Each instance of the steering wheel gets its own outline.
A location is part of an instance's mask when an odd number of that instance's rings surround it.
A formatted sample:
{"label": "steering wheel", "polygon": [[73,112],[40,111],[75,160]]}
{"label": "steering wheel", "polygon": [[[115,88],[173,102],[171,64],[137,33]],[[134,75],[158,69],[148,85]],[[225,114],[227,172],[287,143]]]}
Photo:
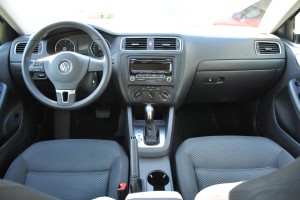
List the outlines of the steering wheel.
{"label": "steering wheel", "polygon": [[[65,21],[67,22],[60,22],[49,25],[35,33],[28,42],[24,51],[22,62],[22,73],[24,81],[29,90],[33,95],[37,99],[42,103],[56,109],[65,109],[69,110],[76,109],[86,106],[98,99],[107,87],[112,73],[112,61],[109,48],[105,40],[100,33],[90,26],[79,22]],[[65,51],[46,57],[36,60],[32,60],[31,56],[34,49],[45,36],[50,32],[56,29],[65,27],[79,29],[87,33],[100,48],[104,55],[102,59],[98,59],[72,52]],[[76,90],[79,84],[88,72],[99,72],[103,71],[102,79],[94,91],[89,95],[80,101],[76,101]],[[55,87],[56,93],[56,101],[49,98],[42,94],[33,82],[32,77],[32,72],[44,72]]]}

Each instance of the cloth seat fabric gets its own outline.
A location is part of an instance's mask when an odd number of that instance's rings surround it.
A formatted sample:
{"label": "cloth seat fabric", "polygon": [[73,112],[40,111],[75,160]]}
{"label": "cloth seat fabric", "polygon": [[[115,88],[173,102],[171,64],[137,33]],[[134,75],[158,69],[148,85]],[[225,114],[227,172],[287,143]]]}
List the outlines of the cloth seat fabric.
{"label": "cloth seat fabric", "polygon": [[65,140],[57,140],[40,142],[32,145],[20,155],[16,158],[9,168],[4,178],[24,185],[60,199],[91,199],[103,196],[108,196],[117,199],[117,189],[120,183],[128,183],[128,159],[126,154],[119,144],[113,141],[81,139],[67,139]]}
{"label": "cloth seat fabric", "polygon": [[300,158],[297,158],[296,160],[289,164],[268,175],[252,180],[247,181],[243,182],[231,183],[226,183],[214,185],[206,188],[200,191],[196,196],[195,200],[281,200],[285,199],[292,200],[298,200],[300,195],[300,175],[299,171],[300,167]]}
{"label": "cloth seat fabric", "polygon": [[266,138],[261,137],[241,136],[208,136],[210,137],[191,138],[183,142],[178,149],[175,156],[177,176],[179,191],[185,200],[190,200],[194,199],[198,192],[203,189],[212,185],[223,183],[228,183],[249,180],[257,178],[271,173],[283,166],[293,161],[294,159],[287,151],[274,142]]}

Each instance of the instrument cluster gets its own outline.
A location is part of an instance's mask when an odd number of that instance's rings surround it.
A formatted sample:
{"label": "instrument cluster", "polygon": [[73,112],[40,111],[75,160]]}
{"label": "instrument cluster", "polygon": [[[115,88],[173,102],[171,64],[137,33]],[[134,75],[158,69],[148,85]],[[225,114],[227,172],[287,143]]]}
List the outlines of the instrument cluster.
{"label": "instrument cluster", "polygon": [[[57,38],[49,40],[48,45],[48,51],[51,55],[52,54],[58,53],[64,51],[70,51],[79,53],[84,55],[91,56],[97,58],[101,58],[103,57],[103,53],[100,47],[89,37],[85,35],[76,35],[78,36],[73,36],[56,39]],[[108,44],[109,48],[111,47],[109,42],[110,41],[106,40],[107,44]]]}

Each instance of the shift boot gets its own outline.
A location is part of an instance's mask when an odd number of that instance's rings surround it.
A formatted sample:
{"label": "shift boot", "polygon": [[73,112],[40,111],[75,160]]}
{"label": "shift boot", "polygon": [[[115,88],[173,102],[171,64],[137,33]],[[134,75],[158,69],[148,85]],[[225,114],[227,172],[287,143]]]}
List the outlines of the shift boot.
{"label": "shift boot", "polygon": [[145,129],[144,139],[144,143],[147,145],[155,145],[159,144],[159,128],[152,123],[148,123],[150,124],[146,124]]}

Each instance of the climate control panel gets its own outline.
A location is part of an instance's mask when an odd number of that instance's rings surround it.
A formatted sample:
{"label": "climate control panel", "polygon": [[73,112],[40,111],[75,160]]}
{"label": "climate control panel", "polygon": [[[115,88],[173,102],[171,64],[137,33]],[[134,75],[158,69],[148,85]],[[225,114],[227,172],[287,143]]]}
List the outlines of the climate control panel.
{"label": "climate control panel", "polygon": [[129,86],[129,94],[128,94],[132,103],[151,103],[168,104],[172,102],[173,95],[172,97],[173,89],[173,87],[171,86]]}

